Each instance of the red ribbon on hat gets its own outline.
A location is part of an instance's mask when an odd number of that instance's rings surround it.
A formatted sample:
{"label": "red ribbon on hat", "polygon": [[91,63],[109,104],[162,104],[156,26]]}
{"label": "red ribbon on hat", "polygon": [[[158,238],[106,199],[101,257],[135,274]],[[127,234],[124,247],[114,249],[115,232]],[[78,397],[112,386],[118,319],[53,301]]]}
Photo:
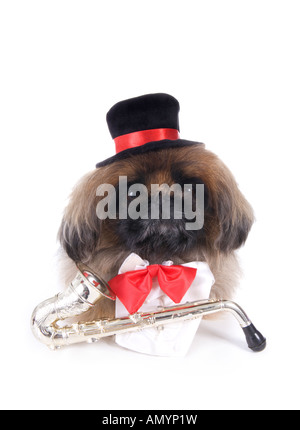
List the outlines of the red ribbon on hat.
{"label": "red ribbon on hat", "polygon": [[170,140],[175,140],[179,139],[179,133],[177,129],[163,128],[159,128],[157,129],[143,130],[119,136],[114,139],[116,147],[116,153],[120,152],[124,150],[132,148],[143,145],[149,142],[163,140],[167,139]]}
{"label": "red ribbon on hat", "polygon": [[113,278],[108,282],[109,286],[129,312],[130,315],[138,311],[146,299],[150,292],[152,287],[152,279],[157,276],[158,282],[161,289],[173,302],[180,303],[182,299],[194,280],[198,269],[177,265],[168,266],[155,264],[148,266],[144,269],[133,271],[129,271],[123,274],[120,274]]}

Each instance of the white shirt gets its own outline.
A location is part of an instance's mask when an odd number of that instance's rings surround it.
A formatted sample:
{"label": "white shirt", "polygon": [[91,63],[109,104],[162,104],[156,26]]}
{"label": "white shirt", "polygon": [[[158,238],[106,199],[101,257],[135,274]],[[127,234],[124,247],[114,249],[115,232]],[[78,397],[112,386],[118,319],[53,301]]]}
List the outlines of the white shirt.
{"label": "white shirt", "polygon": [[[162,326],[146,328],[140,331],[130,332],[115,335],[115,340],[118,345],[141,353],[163,356],[185,356],[192,342],[201,321],[201,317],[194,320],[176,322]],[[181,265],[183,266],[195,268],[197,269],[196,277],[180,303],[182,304],[193,301],[201,300],[205,300],[209,298],[211,288],[215,281],[212,273],[207,263],[203,262],[189,262]],[[174,306],[174,302],[160,289],[156,276],[153,280],[152,288],[144,303],[139,310],[139,312],[155,311],[157,307]],[[121,274],[129,271],[145,269],[149,264],[149,262],[140,258],[137,254],[131,253],[125,260],[121,266],[118,273]],[[128,316],[128,311],[117,297],[115,314],[117,318]],[[166,261],[161,265],[173,265],[173,261]]]}

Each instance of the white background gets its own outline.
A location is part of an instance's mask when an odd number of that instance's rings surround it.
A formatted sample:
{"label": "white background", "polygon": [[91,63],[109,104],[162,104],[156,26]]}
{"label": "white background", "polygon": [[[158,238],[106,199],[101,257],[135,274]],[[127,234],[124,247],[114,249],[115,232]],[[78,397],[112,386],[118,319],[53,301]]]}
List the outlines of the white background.
{"label": "white background", "polygon": [[[300,407],[299,393],[299,224],[300,68],[299,50],[300,34],[300,1],[215,1],[169,0],[135,1],[2,1],[0,5],[0,45],[1,237],[1,300],[0,407],[6,409],[296,409]],[[254,207],[256,220],[246,245],[240,253],[244,274],[236,300],[247,312],[255,325],[268,338],[268,348],[257,355],[247,349],[242,331],[232,316],[202,323],[188,355],[183,359],[150,357],[121,349],[110,339],[91,345],[77,345],[53,352],[35,340],[30,331],[30,315],[37,304],[58,292],[55,264],[56,236],[67,197],[76,181],[98,162],[114,154],[114,147],[105,122],[106,111],[117,101],[151,92],[168,92],[180,101],[181,138],[206,142],[207,148],[218,154],[233,172],[243,192]]]}

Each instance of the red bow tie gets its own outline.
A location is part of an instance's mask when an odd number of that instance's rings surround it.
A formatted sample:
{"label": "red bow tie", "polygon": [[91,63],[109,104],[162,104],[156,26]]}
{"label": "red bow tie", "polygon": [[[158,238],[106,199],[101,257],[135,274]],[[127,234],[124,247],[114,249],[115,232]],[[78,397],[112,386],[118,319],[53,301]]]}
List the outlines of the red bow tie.
{"label": "red bow tie", "polygon": [[183,297],[189,288],[195,278],[198,269],[177,265],[167,266],[155,264],[148,266],[144,269],[134,271],[130,271],[123,274],[120,274],[113,278],[108,283],[112,290],[127,309],[130,315],[138,311],[146,299],[150,292],[152,287],[152,279],[157,276],[160,287],[163,292],[166,293],[171,300],[176,303],[180,303]]}

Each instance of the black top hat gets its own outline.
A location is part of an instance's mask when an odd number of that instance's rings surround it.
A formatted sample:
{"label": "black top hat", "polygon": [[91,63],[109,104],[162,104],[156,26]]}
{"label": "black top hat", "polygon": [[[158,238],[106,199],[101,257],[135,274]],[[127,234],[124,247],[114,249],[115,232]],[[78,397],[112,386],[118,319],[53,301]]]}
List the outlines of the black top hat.
{"label": "black top hat", "polygon": [[179,104],[177,100],[168,94],[159,93],[157,94],[149,94],[119,102],[110,109],[106,117],[109,130],[116,146],[116,155],[98,163],[95,167],[101,167],[112,163],[135,155],[159,150],[169,148],[196,145],[200,143],[180,139],[179,134]]}

